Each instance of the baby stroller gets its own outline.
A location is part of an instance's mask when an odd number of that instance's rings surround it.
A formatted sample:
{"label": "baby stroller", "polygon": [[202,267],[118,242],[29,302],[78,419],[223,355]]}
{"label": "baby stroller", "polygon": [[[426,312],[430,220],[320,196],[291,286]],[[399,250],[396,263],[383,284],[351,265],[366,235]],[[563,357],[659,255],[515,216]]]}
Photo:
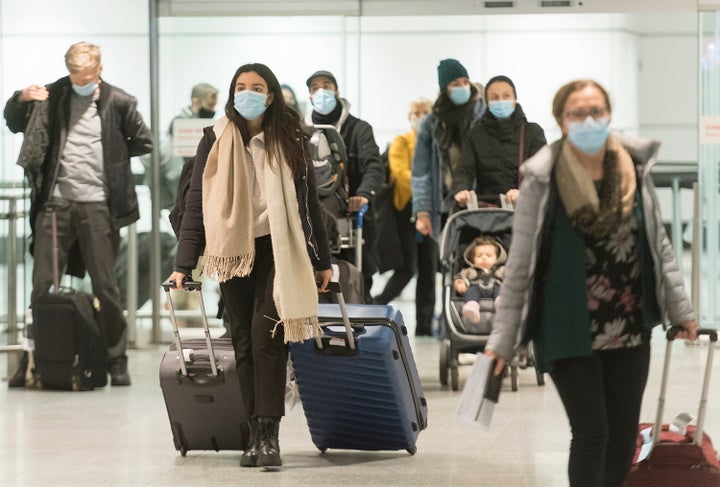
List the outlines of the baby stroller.
{"label": "baby stroller", "polygon": [[[444,336],[440,348],[439,365],[440,381],[442,385],[447,385],[449,376],[452,390],[458,390],[459,364],[458,358],[460,353],[476,353],[482,351],[487,341],[492,328],[495,310],[494,299],[483,299],[480,303],[482,321],[478,324],[470,324],[463,318],[461,310],[465,300],[455,290],[453,283],[454,277],[465,264],[463,256],[468,245],[478,236],[485,235],[495,238],[505,249],[509,249],[512,231],[513,210],[498,208],[472,208],[457,212],[449,217],[441,235],[440,258],[443,277],[443,298],[442,321],[444,325]],[[509,364],[512,390],[517,391],[518,375],[518,356]],[[538,385],[544,385],[544,376],[536,372]],[[533,364],[531,348],[528,352],[528,364]]]}

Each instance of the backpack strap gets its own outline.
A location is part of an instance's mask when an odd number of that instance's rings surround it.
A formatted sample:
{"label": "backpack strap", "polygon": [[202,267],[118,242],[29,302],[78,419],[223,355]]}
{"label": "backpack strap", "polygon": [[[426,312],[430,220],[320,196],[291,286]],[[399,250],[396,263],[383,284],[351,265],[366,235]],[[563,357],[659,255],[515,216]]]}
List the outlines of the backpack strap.
{"label": "backpack strap", "polygon": [[195,162],[196,156],[193,156],[185,162],[182,168],[178,183],[178,186],[175,205],[171,210],[168,217],[172,228],[177,238],[179,238],[182,224],[182,219],[184,215],[185,207],[185,201],[187,193],[189,189]]}

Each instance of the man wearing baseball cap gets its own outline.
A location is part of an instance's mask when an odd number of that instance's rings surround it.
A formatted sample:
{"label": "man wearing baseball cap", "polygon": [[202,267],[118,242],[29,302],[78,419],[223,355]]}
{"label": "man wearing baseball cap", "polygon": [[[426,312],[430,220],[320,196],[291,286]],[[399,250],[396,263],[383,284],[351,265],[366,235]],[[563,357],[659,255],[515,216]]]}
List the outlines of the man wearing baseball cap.
{"label": "man wearing baseball cap", "polygon": [[[336,78],[330,71],[320,70],[312,74],[306,81],[313,109],[307,120],[308,126],[317,125],[334,125],[344,142],[348,156],[347,169],[349,188],[348,212],[356,212],[366,203],[371,209],[365,214],[363,230],[362,267],[365,300],[369,302],[373,275],[377,270],[377,259],[375,254],[376,230],[372,208],[374,198],[384,181],[384,174],[381,163],[380,152],[375,140],[372,128],[368,123],[350,114],[350,103],[340,95]],[[344,249],[339,257],[354,263],[354,249]]]}

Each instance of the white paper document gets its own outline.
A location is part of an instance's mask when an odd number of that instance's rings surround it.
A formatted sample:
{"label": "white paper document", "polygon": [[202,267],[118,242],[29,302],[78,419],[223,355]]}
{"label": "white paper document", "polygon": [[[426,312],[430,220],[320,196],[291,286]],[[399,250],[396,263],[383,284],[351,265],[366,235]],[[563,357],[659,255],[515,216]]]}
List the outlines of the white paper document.
{"label": "white paper document", "polygon": [[498,401],[503,376],[496,376],[492,373],[496,362],[482,353],[478,353],[472,370],[463,389],[457,411],[458,416],[465,422],[478,422],[486,427],[489,427],[495,405]]}

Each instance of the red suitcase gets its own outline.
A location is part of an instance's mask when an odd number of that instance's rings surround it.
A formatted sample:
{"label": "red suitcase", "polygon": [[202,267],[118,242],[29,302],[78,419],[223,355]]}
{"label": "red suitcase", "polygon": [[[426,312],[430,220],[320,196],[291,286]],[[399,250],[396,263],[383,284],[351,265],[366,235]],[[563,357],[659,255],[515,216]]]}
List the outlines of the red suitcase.
{"label": "red suitcase", "polygon": [[[671,431],[668,424],[662,424],[672,344],[677,328],[673,327],[668,331],[666,353],[656,420],[654,424],[645,423],[639,425],[638,446],[631,470],[623,487],[720,487],[720,461],[708,435],[704,434],[703,430],[710,377],[718,333],[712,329],[701,329],[698,333],[710,336],[709,349],[696,427],[688,426],[685,435]],[[653,436],[649,442],[648,433]]]}

